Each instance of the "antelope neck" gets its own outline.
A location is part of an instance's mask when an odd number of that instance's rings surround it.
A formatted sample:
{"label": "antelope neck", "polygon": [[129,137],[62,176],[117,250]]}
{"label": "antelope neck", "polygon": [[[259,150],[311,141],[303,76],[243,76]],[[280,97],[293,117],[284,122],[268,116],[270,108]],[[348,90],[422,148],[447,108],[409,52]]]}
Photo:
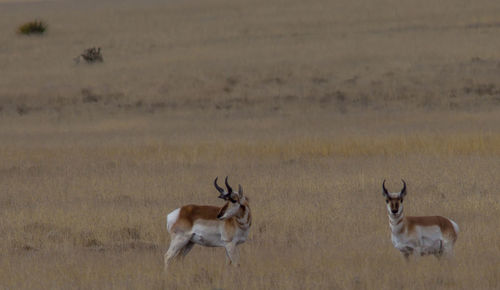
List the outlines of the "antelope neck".
{"label": "antelope neck", "polygon": [[241,206],[243,209],[243,214],[240,214],[236,219],[238,225],[241,229],[245,229],[249,228],[251,220],[250,216],[249,215],[249,208],[245,205],[241,205]]}
{"label": "antelope neck", "polygon": [[402,220],[403,222],[404,214],[402,210],[401,213],[396,217],[392,216],[394,215],[389,214],[389,221],[392,232],[399,232],[401,228],[403,225]]}

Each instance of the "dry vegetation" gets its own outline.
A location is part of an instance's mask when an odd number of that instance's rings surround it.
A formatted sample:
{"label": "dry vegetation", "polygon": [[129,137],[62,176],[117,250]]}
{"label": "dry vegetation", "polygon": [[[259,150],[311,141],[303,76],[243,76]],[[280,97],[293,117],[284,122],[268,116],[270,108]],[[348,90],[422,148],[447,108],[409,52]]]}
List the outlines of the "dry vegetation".
{"label": "dry vegetation", "polygon": [[[500,218],[500,178],[500,68],[499,1],[368,1],[234,1],[182,1],[108,2],[98,5],[90,1],[65,1],[22,3],[0,0],[0,267],[0,289],[482,289],[500,289]],[[241,183],[250,198],[254,219],[249,241],[241,246],[241,268],[226,268],[223,249],[195,248],[184,261],[173,263],[169,277],[162,275],[163,255],[169,242],[165,227],[165,214],[184,203],[221,204],[211,183],[215,176],[229,175],[234,184]],[[430,257],[407,263],[392,246],[380,182],[388,178],[388,188],[399,189],[401,177],[408,182],[407,214],[415,215],[447,215],[461,227],[454,260],[440,261]],[[16,24],[40,17],[50,25],[50,33],[31,39],[15,34]],[[104,48],[107,61],[99,65],[74,64],[72,58],[90,45]]]}

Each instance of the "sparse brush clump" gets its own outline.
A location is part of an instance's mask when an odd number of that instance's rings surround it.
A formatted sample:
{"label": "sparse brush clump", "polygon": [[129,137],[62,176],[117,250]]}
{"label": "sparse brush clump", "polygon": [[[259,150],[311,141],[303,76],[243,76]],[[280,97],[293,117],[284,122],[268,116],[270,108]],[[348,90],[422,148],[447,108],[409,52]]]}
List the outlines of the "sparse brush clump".
{"label": "sparse brush clump", "polygon": [[47,28],[47,24],[42,21],[38,20],[28,22],[21,25],[18,29],[18,33],[21,34],[26,35],[37,34],[41,35],[45,32]]}
{"label": "sparse brush clump", "polygon": [[103,58],[100,47],[96,48],[97,47],[93,47],[87,49],[81,54],[74,59],[75,62],[78,63],[80,62],[80,58],[82,58],[88,63],[90,63],[103,62]]}

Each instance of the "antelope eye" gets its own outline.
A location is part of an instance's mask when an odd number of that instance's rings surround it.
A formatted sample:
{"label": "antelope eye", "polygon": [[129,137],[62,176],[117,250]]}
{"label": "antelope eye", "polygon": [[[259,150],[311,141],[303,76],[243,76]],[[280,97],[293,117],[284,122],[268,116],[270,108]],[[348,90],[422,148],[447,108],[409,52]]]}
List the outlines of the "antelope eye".
{"label": "antelope eye", "polygon": [[389,199],[386,199],[386,203],[389,203]]}

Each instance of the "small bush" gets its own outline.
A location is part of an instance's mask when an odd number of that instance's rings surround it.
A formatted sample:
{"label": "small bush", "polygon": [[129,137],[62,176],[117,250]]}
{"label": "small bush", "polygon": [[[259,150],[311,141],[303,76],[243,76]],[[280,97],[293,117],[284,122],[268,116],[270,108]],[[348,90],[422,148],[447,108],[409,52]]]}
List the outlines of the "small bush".
{"label": "small bush", "polygon": [[39,20],[35,20],[35,21],[28,22],[19,26],[18,31],[18,33],[25,35],[36,34],[43,34],[46,30],[47,29],[47,25],[43,22]]}
{"label": "small bush", "polygon": [[97,47],[94,47],[86,49],[82,54],[73,59],[78,64],[80,61],[80,57],[84,59],[87,63],[90,63],[103,62],[103,59],[100,47],[96,48]]}

